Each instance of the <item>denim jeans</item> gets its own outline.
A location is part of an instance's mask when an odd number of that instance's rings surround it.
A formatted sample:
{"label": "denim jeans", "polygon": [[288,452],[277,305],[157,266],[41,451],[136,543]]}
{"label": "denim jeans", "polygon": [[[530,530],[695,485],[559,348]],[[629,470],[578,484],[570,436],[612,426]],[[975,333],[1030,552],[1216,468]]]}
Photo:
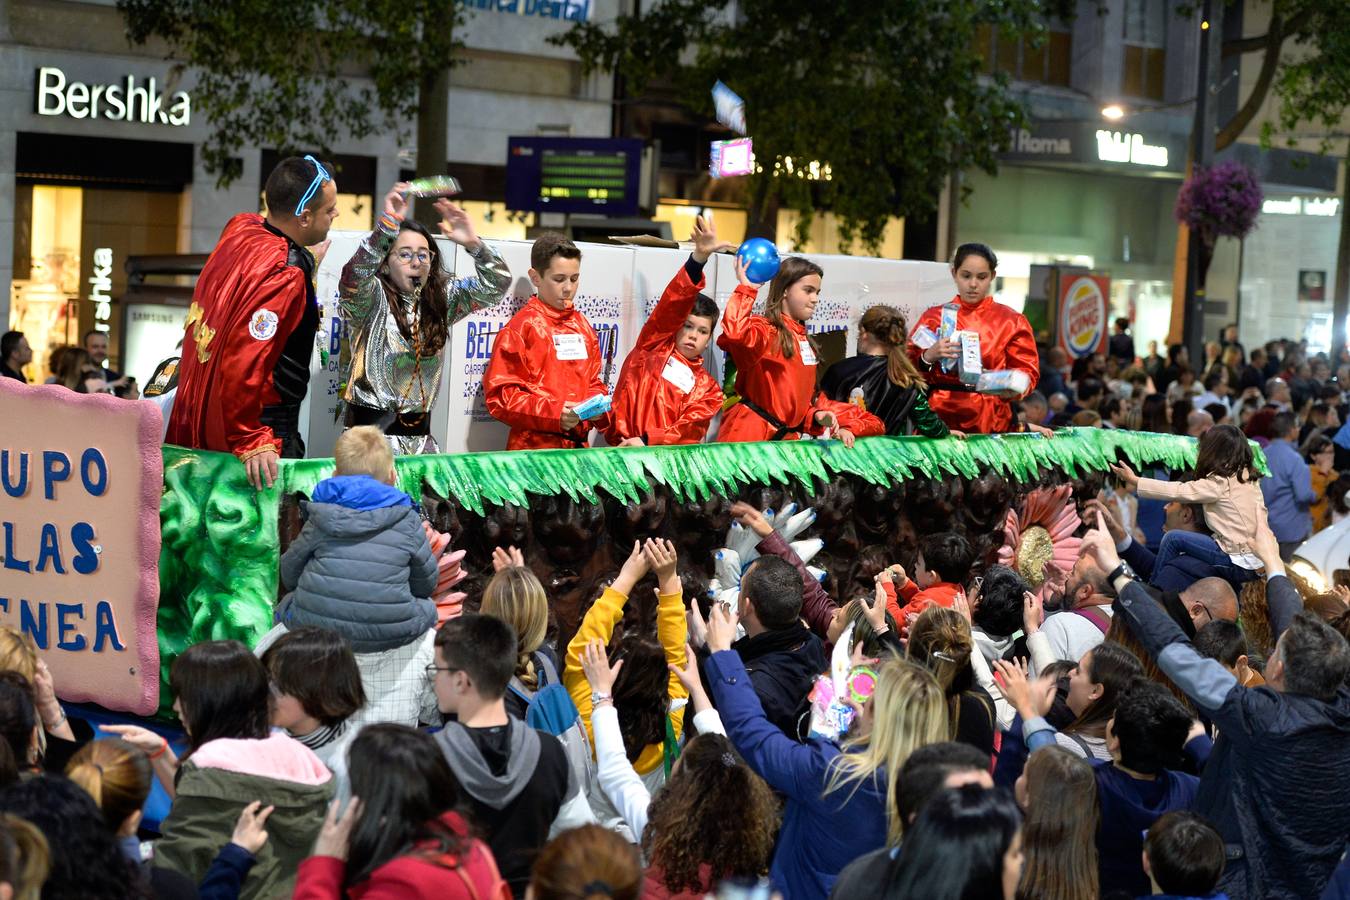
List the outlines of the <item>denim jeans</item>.
{"label": "denim jeans", "polygon": [[1173,530],[1165,534],[1160,545],[1155,564],[1155,573],[1159,573],[1179,556],[1186,556],[1208,565],[1213,571],[1213,575],[1223,578],[1233,584],[1235,589],[1245,582],[1258,577],[1256,572],[1235,564],[1212,537],[1192,532]]}

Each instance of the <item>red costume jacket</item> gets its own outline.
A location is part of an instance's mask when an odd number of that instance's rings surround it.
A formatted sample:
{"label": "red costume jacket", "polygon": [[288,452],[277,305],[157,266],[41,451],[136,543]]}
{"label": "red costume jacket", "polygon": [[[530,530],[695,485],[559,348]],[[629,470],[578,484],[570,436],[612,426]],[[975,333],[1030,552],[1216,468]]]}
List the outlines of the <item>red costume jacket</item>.
{"label": "red costume jacket", "polygon": [[[1039,380],[1039,358],[1032,329],[1023,315],[989,297],[972,306],[964,303],[958,297],[955,301],[958,305],[957,328],[979,332],[983,370],[1019,370],[1027,372],[1032,390]],[[1013,422],[1009,401],[989,395],[945,390],[941,386],[961,383],[956,371],[944,372],[939,364],[929,367],[922,361],[922,350],[910,341],[908,353],[929,384],[929,406],[950,428],[973,433],[997,433],[1009,431]],[[920,318],[914,327],[927,326],[936,333],[941,325],[942,305],[929,308]]]}
{"label": "red costume jacket", "polygon": [[[823,430],[814,421],[817,411],[834,411],[841,428],[846,428],[859,437],[885,434],[884,425],[878,418],[853,404],[830,401],[817,388],[817,363],[803,324],[785,315],[784,320],[797,346],[791,359],[784,356],[779,345],[777,328],[768,318],[751,313],[756,296],[756,290],[742,285],[736,288],[725,310],[718,346],[730,354],[736,366],[736,390],[740,396],[757,404],[790,429],[784,438],[793,439],[803,434],[819,435]],[[771,440],[778,429],[744,403],[737,403],[724,413],[717,438],[718,442],[741,442]]]}
{"label": "red costume jacket", "polygon": [[491,359],[483,379],[484,401],[490,415],[511,427],[507,450],[576,448],[585,445],[591,427],[607,430],[608,415],[585,421],[568,433],[562,432],[560,423],[564,402],[580,403],[597,394],[609,393],[600,376],[601,358],[597,333],[578,309],[555,310],[534,295],[495,337]]}
{"label": "red costume jacket", "polygon": [[268,449],[280,452],[281,442],[260,419],[264,406],[300,403],[308,387],[309,363],[319,319],[312,284],[313,257],[255,214],[239,214],[229,221],[199,277],[187,320],[175,397],[165,442],[182,446],[233,453],[243,461]]}
{"label": "red costume jacket", "polygon": [[634,347],[625,359],[614,394],[607,440],[616,445],[627,438],[640,437],[647,445],[699,443],[705,436],[712,418],[720,409],[724,399],[721,387],[706,369],[701,358],[690,361],[675,349],[675,343],[706,280],[700,271],[697,284],[692,281],[687,267],[682,267],[670,283],[642,329]]}

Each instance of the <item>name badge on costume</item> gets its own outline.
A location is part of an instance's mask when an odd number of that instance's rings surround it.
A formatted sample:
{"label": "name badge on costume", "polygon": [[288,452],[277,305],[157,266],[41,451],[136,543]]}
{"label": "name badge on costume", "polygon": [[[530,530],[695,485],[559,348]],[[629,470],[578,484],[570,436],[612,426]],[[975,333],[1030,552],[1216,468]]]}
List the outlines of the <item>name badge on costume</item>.
{"label": "name badge on costume", "polygon": [[584,337],[577,334],[554,334],[553,339],[555,347],[556,358],[561,361],[575,361],[587,359],[588,355]]}
{"label": "name badge on costume", "polygon": [[689,394],[695,386],[695,375],[689,367],[680,361],[672,354],[668,359],[661,378],[677,387],[682,393]]}
{"label": "name badge on costume", "polygon": [[817,365],[818,361],[813,348],[809,340],[803,339],[799,339],[799,349],[803,364],[812,366]]}
{"label": "name badge on costume", "polygon": [[276,313],[270,310],[263,309],[254,313],[249,322],[249,332],[254,339],[261,341],[269,340],[276,334],[278,326],[278,317]]}

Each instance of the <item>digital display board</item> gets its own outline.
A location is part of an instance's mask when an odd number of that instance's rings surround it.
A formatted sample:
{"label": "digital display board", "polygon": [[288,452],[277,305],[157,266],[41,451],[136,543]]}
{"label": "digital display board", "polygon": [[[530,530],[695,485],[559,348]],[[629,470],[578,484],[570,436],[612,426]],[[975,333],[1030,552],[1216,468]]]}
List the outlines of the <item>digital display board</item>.
{"label": "digital display board", "polygon": [[632,216],[638,213],[638,190],[643,144],[639,139],[560,138],[513,137],[509,139],[506,178],[506,204],[510,209],[522,211],[596,214],[616,216]]}

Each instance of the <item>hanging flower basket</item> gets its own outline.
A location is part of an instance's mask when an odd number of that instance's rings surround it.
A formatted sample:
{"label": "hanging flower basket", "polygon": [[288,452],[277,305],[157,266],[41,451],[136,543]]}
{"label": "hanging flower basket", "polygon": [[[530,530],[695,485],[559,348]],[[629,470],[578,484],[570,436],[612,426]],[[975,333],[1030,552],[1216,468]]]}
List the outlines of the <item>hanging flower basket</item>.
{"label": "hanging flower basket", "polygon": [[1263,204],[1263,192],[1254,173],[1240,162],[1229,160],[1204,168],[1196,168],[1180,189],[1174,212],[1176,220],[1185,225],[1200,238],[1209,256],[1219,237],[1243,238],[1254,228]]}

